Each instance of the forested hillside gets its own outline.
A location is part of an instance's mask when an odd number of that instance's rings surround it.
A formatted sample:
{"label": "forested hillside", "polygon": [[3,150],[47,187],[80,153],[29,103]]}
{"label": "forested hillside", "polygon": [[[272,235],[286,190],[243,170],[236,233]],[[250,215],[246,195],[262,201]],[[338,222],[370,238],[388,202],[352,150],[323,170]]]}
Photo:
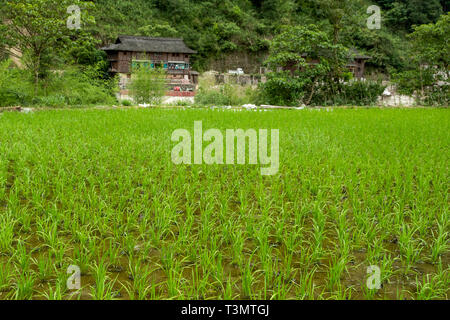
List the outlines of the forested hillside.
{"label": "forested hillside", "polygon": [[[402,68],[408,47],[404,36],[412,30],[412,26],[436,21],[449,8],[449,0],[344,0],[188,0],[95,0],[96,7],[95,14],[96,23],[93,27],[94,34],[104,44],[112,40],[119,34],[154,36],[182,36],[190,46],[198,51],[196,67],[202,70],[209,68],[214,60],[230,56],[236,58],[235,63],[245,63],[244,59],[249,59],[256,63],[261,62],[263,53],[267,52],[270,41],[283,25],[297,25],[316,24],[331,34],[336,26],[339,32],[339,42],[349,47],[356,47],[375,58],[371,62],[373,66],[385,68],[391,67]],[[368,30],[366,23],[369,16],[366,9],[372,4],[378,4],[382,9],[382,28],[378,30]]]}
{"label": "forested hillside", "polygon": [[[198,52],[192,58],[190,67],[199,72],[210,70],[224,71],[241,67],[248,74],[256,73],[271,60],[269,70],[285,69],[293,60],[299,68],[296,74],[270,72],[266,85],[260,85],[257,92],[250,94],[240,102],[298,104],[373,104],[383,91],[381,84],[358,84],[354,87],[340,85],[350,79],[345,68],[351,52],[357,51],[364,56],[370,56],[365,69],[366,78],[373,81],[390,80],[403,94],[416,96],[420,104],[448,104],[450,95],[448,89],[450,47],[447,40],[450,30],[449,0],[194,0],[2,0],[4,4],[0,8],[0,105],[62,105],[109,104],[115,102],[114,92],[118,89],[117,81],[109,71],[109,63],[102,47],[114,41],[118,35],[183,38],[188,46]],[[304,60],[301,53],[308,53],[311,58],[320,52],[320,67],[306,73],[300,67]],[[69,8],[74,6],[80,11],[80,25],[76,28],[68,28],[66,23],[71,18]],[[378,13],[382,22],[373,29],[370,24]],[[8,58],[15,58],[23,68],[12,68]],[[219,96],[213,90],[207,97]],[[222,99],[229,104],[236,99]],[[370,101],[363,100],[371,95]]]}

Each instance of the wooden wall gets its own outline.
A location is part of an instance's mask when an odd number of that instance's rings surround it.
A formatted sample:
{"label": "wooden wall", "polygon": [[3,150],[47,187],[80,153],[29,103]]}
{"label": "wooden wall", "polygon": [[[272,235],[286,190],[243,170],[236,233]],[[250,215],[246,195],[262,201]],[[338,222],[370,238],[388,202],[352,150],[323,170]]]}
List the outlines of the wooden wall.
{"label": "wooden wall", "polygon": [[186,63],[190,63],[190,55],[186,54],[160,53],[131,52],[130,52],[121,51],[117,52],[108,52],[108,58],[111,62],[111,67],[114,72],[123,73],[131,73],[131,64],[132,60],[138,60],[161,61],[165,62],[172,61],[182,61]]}

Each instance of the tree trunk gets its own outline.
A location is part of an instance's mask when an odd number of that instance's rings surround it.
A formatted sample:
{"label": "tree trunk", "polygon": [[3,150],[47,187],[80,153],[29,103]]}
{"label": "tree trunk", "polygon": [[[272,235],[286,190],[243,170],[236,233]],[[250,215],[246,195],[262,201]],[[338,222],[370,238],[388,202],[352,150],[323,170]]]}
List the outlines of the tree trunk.
{"label": "tree trunk", "polygon": [[421,92],[421,96],[423,100],[424,94],[423,78],[422,71],[422,66],[419,66],[420,74],[420,78]]}
{"label": "tree trunk", "polygon": [[35,63],[34,68],[34,96],[36,97],[38,92],[39,80],[40,61],[41,54],[37,54]]}
{"label": "tree trunk", "polygon": [[310,95],[306,103],[304,104],[308,105],[310,104],[312,99],[315,92],[315,78],[313,84]]}
{"label": "tree trunk", "polygon": [[339,43],[339,39],[340,29],[338,25],[335,25],[334,27],[334,31],[333,44],[336,45]]}

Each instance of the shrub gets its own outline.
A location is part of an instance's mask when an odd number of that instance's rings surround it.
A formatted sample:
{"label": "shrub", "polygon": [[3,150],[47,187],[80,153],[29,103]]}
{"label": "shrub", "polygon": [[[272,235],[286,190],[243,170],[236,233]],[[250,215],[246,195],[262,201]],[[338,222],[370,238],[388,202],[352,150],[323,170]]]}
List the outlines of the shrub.
{"label": "shrub", "polygon": [[375,105],[384,91],[386,87],[379,82],[373,81],[355,81],[347,83],[341,83],[337,85],[334,91],[327,85],[321,85],[313,97],[312,102],[313,105],[351,105],[360,106]]}
{"label": "shrub", "polygon": [[429,106],[447,106],[448,108],[450,101],[450,87],[447,83],[446,85],[436,86],[434,86],[427,88],[425,95],[423,97],[419,97],[418,103],[421,104]]}
{"label": "shrub", "polygon": [[177,106],[181,106],[179,107],[183,106],[184,107],[192,105],[192,102],[190,100],[184,99],[186,100],[180,100],[176,101],[175,105]]}
{"label": "shrub", "polygon": [[378,98],[383,92],[385,88],[380,82],[370,81],[353,81],[346,83],[334,83],[328,82],[316,83],[314,91],[310,91],[311,83],[306,81],[299,77],[292,77],[286,73],[279,72],[270,74],[266,83],[260,85],[261,95],[261,102],[270,104],[292,106],[306,104],[306,100],[311,105],[371,105],[376,104]]}
{"label": "shrub", "polygon": [[446,14],[441,16],[437,22],[414,27],[414,32],[407,36],[411,39],[412,53],[408,60],[409,69],[401,73],[393,74],[393,82],[397,84],[398,91],[404,94],[415,95],[418,104],[448,106],[450,98],[449,89],[449,83],[450,75],[449,70],[450,60],[448,40],[448,34],[450,31],[450,14]]}
{"label": "shrub", "polygon": [[33,89],[31,85],[29,74],[27,71],[20,70],[16,68],[11,67],[12,63],[9,59],[0,63],[0,107],[12,106],[19,105],[27,105],[31,104],[32,100],[32,95]]}
{"label": "shrub", "polygon": [[418,65],[417,69],[408,70],[400,73],[393,74],[392,78],[392,82],[396,84],[399,93],[409,95],[414,95],[416,99],[416,103],[420,105],[441,106],[448,106],[450,101],[450,96],[449,85],[447,79],[439,69],[433,68],[425,68]]}
{"label": "shrub", "polygon": [[50,73],[47,78],[40,82],[40,86],[36,95],[34,95],[34,90],[29,73],[28,71],[10,67],[11,63],[7,61],[0,64],[0,106],[10,106],[19,105],[24,106],[31,105],[53,107],[63,106],[92,105],[104,104],[109,105],[115,103],[114,92],[115,84],[114,79],[110,80],[101,80],[93,78],[80,69],[76,68]]}
{"label": "shrub", "polygon": [[122,100],[122,103],[121,101],[122,106],[131,106],[132,104],[132,102],[128,100]]}
{"label": "shrub", "polygon": [[214,80],[212,78],[204,77],[200,80],[199,89],[195,98],[195,103],[199,105],[206,105],[229,106],[227,105],[238,106],[245,104],[256,104],[258,101],[258,91],[250,86],[245,86],[230,84],[226,84],[216,85]]}
{"label": "shrub", "polygon": [[[45,105],[44,102],[49,102],[53,107],[59,98],[61,105],[68,105],[72,106],[105,104],[108,105],[114,104],[116,100],[113,96],[113,91],[108,81],[92,79],[86,74],[77,68],[73,68],[62,72],[53,73],[44,85],[45,87],[40,90],[40,105]],[[42,95],[47,98],[42,99]],[[61,95],[65,99],[60,99]]]}
{"label": "shrub", "polygon": [[260,91],[260,101],[266,104],[279,105],[284,105],[289,106],[302,104],[301,102],[306,92],[303,89],[303,84],[298,78],[290,77],[287,72],[274,72],[268,74],[266,83],[261,83],[259,87]]}
{"label": "shrub", "polygon": [[160,104],[164,96],[167,89],[166,80],[166,74],[164,69],[160,68],[141,67],[135,70],[133,70],[132,79],[130,86],[130,91],[135,103],[149,103],[153,105]]}

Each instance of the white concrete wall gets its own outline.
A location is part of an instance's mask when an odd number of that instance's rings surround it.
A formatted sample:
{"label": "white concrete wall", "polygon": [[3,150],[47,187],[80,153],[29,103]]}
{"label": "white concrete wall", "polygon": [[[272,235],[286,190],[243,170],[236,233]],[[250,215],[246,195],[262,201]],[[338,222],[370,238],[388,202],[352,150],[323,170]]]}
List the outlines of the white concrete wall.
{"label": "white concrete wall", "polygon": [[398,94],[395,87],[393,86],[388,86],[382,96],[379,97],[378,101],[378,105],[383,106],[408,106],[406,107],[414,106],[416,103],[414,97],[405,95]]}

